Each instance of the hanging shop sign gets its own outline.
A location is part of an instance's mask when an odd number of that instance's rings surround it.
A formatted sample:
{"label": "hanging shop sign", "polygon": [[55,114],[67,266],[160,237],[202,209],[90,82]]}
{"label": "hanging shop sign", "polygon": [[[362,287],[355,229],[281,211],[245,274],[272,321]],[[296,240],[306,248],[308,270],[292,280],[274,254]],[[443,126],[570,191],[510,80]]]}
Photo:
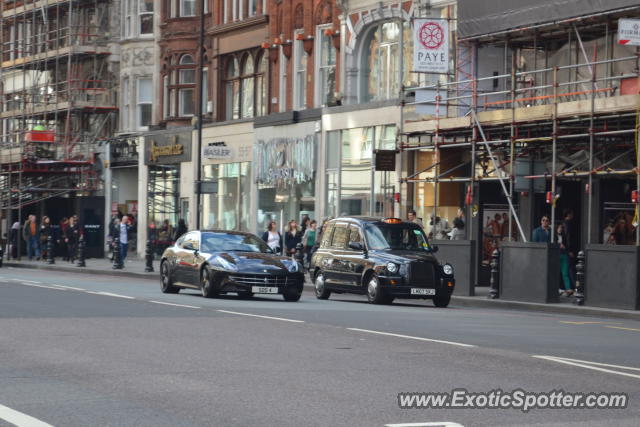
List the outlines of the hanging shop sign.
{"label": "hanging shop sign", "polygon": [[440,73],[449,73],[449,27],[447,19],[436,19],[428,18],[426,19],[415,19],[413,30],[413,44],[414,48],[413,67],[413,72]]}
{"label": "hanging shop sign", "polygon": [[234,153],[232,148],[227,146],[226,142],[211,142],[204,145],[202,151],[202,158],[206,159],[227,160],[232,158]]}
{"label": "hanging shop sign", "polygon": [[168,135],[162,134],[150,135],[146,137],[145,150],[145,164],[174,164],[183,162],[187,162],[191,160],[191,133],[181,133]]}
{"label": "hanging shop sign", "polygon": [[623,45],[640,46],[640,19],[619,19],[618,24],[618,43]]}
{"label": "hanging shop sign", "polygon": [[282,137],[265,140],[258,139],[254,146],[253,160],[254,176],[257,183],[272,185],[285,184],[298,184],[313,180],[315,168],[315,135],[308,135],[303,137],[286,138]]}

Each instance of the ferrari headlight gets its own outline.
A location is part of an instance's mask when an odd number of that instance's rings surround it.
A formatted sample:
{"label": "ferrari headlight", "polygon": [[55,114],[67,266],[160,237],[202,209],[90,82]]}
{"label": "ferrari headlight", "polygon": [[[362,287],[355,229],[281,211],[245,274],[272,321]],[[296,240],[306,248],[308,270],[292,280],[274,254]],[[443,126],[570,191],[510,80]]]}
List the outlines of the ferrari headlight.
{"label": "ferrari headlight", "polygon": [[216,256],[216,260],[220,265],[223,269],[234,272],[238,271],[238,267],[234,264],[219,256]]}
{"label": "ferrari headlight", "polygon": [[444,274],[450,276],[454,275],[453,274],[453,267],[449,264],[445,264],[442,266],[443,272]]}
{"label": "ferrari headlight", "polygon": [[287,263],[287,268],[289,272],[295,273],[299,271],[299,263],[296,261],[292,261]]}
{"label": "ferrari headlight", "polygon": [[391,273],[393,274],[397,272],[398,271],[398,267],[395,263],[389,262],[386,266],[387,270]]}

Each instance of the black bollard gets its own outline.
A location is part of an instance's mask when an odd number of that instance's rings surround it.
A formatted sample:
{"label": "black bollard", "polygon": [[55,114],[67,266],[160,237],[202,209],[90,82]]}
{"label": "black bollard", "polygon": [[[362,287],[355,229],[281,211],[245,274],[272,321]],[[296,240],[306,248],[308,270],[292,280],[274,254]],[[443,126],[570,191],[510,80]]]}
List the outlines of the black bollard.
{"label": "black bollard", "polygon": [[47,264],[55,264],[54,255],[53,253],[54,249],[53,240],[53,236],[49,235],[48,237],[47,235]]}
{"label": "black bollard", "polygon": [[584,295],[585,283],[585,256],[584,251],[579,251],[577,256],[576,275],[576,290],[575,290],[573,303],[577,305],[584,305],[584,301],[585,297]]}
{"label": "black bollard", "polygon": [[78,260],[76,266],[79,267],[86,267],[85,258],[85,245],[84,236],[80,235],[78,243],[78,250],[77,254]]}
{"label": "black bollard", "polygon": [[113,239],[114,248],[113,249],[114,253],[114,257],[112,269],[122,269],[123,267],[120,258],[120,242],[118,236]]}
{"label": "black bollard", "polygon": [[491,265],[490,284],[490,291],[488,297],[490,299],[495,299],[499,298],[499,264],[500,252],[497,248],[492,252],[490,267]]}
{"label": "black bollard", "polygon": [[147,272],[154,272],[153,261],[154,256],[153,253],[153,249],[152,240],[148,238],[146,246],[146,254],[145,252],[146,260],[146,266],[144,271]]}
{"label": "black bollard", "polygon": [[302,266],[303,264],[304,258],[304,254],[303,247],[302,243],[299,243],[296,245],[295,258]]}

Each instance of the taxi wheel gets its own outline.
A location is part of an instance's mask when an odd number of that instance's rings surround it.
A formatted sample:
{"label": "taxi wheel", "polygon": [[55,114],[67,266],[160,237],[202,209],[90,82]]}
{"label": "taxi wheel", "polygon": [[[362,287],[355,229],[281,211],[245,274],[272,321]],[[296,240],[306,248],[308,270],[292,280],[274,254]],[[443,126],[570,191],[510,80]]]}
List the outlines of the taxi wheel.
{"label": "taxi wheel", "polygon": [[161,263],[160,271],[161,283],[161,289],[162,293],[174,294],[179,292],[180,288],[174,286],[170,276],[169,266],[166,260]]}
{"label": "taxi wheel", "polygon": [[211,271],[209,267],[205,265],[201,272],[201,279],[200,284],[201,288],[202,296],[206,298],[212,298],[220,294],[212,280],[212,276]]}
{"label": "taxi wheel", "polygon": [[302,293],[303,292],[296,289],[285,289],[283,295],[284,300],[288,302],[296,302],[300,300]]}
{"label": "taxi wheel", "polygon": [[373,304],[385,304],[389,299],[384,293],[379,284],[379,280],[375,274],[372,274],[369,278],[367,282],[367,293],[368,301]]}
{"label": "taxi wheel", "polygon": [[445,308],[449,305],[451,297],[450,295],[443,295],[439,296],[437,295],[433,298],[434,306],[436,307]]}
{"label": "taxi wheel", "polygon": [[318,299],[325,300],[330,298],[331,292],[325,288],[325,282],[323,274],[320,272],[316,275],[314,283],[315,294]]}

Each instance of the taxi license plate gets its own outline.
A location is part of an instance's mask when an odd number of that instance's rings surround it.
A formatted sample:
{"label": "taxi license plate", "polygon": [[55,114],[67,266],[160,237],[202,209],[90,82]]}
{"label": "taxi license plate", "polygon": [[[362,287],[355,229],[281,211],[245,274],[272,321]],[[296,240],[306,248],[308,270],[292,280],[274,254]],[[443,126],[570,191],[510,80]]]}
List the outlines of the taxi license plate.
{"label": "taxi license plate", "polygon": [[266,287],[252,286],[252,291],[253,293],[264,294],[277,294],[278,292],[278,288],[276,287]]}
{"label": "taxi license plate", "polygon": [[435,289],[417,288],[412,288],[411,290],[411,294],[414,295],[435,295]]}

